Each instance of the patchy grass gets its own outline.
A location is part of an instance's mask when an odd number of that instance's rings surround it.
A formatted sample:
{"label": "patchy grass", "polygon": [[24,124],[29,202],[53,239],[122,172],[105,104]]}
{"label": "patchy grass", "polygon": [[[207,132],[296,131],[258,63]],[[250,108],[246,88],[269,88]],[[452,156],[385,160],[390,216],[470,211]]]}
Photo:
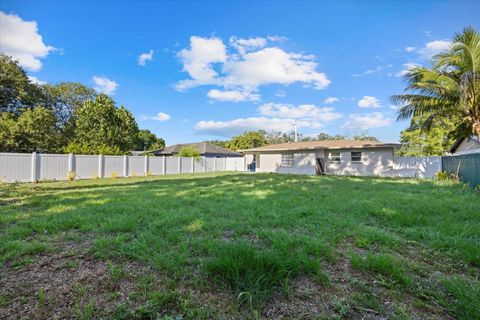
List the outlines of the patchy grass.
{"label": "patchy grass", "polygon": [[[471,319],[480,318],[479,296],[480,278],[480,196],[458,185],[415,180],[347,177],[313,177],[265,174],[218,174],[209,174],[41,183],[31,184],[0,185],[0,317],[24,313],[32,318],[52,318],[53,312],[68,318],[94,319],[99,318],[127,319],[172,318],[196,319],[227,318],[322,318],[350,319],[373,318],[407,319],[411,318],[436,319],[448,318]],[[68,297],[70,304],[61,303]]]}

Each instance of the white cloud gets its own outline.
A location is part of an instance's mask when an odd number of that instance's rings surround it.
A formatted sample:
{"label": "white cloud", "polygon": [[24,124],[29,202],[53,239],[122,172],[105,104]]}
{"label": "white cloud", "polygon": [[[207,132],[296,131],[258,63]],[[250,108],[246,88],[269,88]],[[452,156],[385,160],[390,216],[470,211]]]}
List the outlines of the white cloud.
{"label": "white cloud", "polygon": [[31,82],[38,85],[43,85],[47,83],[44,81],[39,80],[37,77],[33,76],[30,76],[29,74],[28,78]]}
{"label": "white cloud", "polygon": [[331,104],[339,101],[339,99],[335,97],[327,97],[324,101],[325,104]]}
{"label": "white cloud", "polygon": [[261,115],[266,116],[285,119],[302,119],[306,121],[315,122],[328,122],[336,120],[342,117],[340,113],[336,112],[334,108],[328,107],[318,107],[314,105],[310,104],[306,104],[295,106],[288,104],[284,104],[268,103],[259,107],[258,110]]}
{"label": "white cloud", "polygon": [[409,53],[413,52],[417,49],[416,48],[412,46],[409,46],[405,48],[405,51]]}
{"label": "white cloud", "polygon": [[262,85],[274,84],[275,83],[287,85],[297,82],[312,85],[315,89],[320,90],[326,88],[330,83],[326,75],[316,71],[317,63],[312,61],[312,57],[304,55],[287,52],[279,48],[273,47],[268,47],[257,51],[246,53],[240,60],[230,60],[225,63],[222,70],[226,73],[223,83],[227,86],[238,86],[252,88],[256,88]]}
{"label": "white cloud", "polygon": [[42,67],[41,59],[45,58],[55,48],[44,43],[42,37],[38,32],[37,23],[34,21],[24,21],[19,16],[6,14],[0,11],[0,52],[4,53],[19,61],[19,64],[26,69],[33,71],[39,71]]}
{"label": "white cloud", "polygon": [[153,60],[153,58],[154,52],[152,48],[148,53],[143,53],[138,56],[138,64],[141,66],[145,66],[147,61],[149,61]]}
{"label": "white cloud", "polygon": [[258,101],[261,97],[257,94],[247,90],[242,91],[232,90],[227,90],[223,91],[215,89],[211,89],[207,94],[208,97],[219,101],[231,101],[235,102],[246,101]]}
{"label": "white cloud", "polygon": [[395,74],[396,77],[402,77],[406,75],[412,69],[420,66],[421,65],[411,62],[401,65],[405,68],[404,69],[396,73]]}
{"label": "white cloud", "polygon": [[349,116],[349,120],[342,125],[341,128],[348,129],[367,130],[373,128],[387,126],[391,124],[391,119],[385,118],[382,113],[378,112],[373,112],[371,113],[362,115],[356,114],[352,114]]}
{"label": "white cloud", "polygon": [[192,36],[190,39],[190,49],[184,49],[180,51],[178,55],[183,65],[183,71],[187,72],[190,75],[191,79],[183,80],[176,84],[176,89],[181,91],[198,86],[219,83],[218,75],[211,64],[225,62],[227,58],[226,47],[220,39],[214,37],[210,38],[204,38],[196,36]]}
{"label": "white cloud", "polygon": [[237,49],[240,54],[243,54],[249,51],[256,49],[265,47],[267,43],[267,39],[260,37],[245,39],[232,36],[229,40],[229,44],[236,49]]}
{"label": "white cloud", "polygon": [[172,117],[166,113],[162,112],[159,112],[157,115],[151,118],[152,120],[161,121],[161,122],[169,120]]}
{"label": "white cloud", "polygon": [[[230,46],[236,49],[239,54],[228,54],[226,46],[220,38],[204,38],[193,35],[190,39],[190,48],[181,50],[178,56],[183,65],[183,70],[189,74],[190,78],[181,81],[176,84],[176,89],[181,91],[198,86],[211,85],[222,87],[228,91],[245,92],[256,92],[260,86],[272,84],[280,84],[287,85],[298,82],[318,90],[324,89],[331,83],[325,73],[318,72],[314,56],[287,52],[280,48],[267,46],[269,41],[283,41],[281,37],[254,38],[244,39],[231,37],[229,42]],[[233,97],[237,99],[238,94]]]}
{"label": "white cloud", "polygon": [[140,120],[153,120],[162,122],[168,120],[172,117],[168,114],[163,112],[160,112],[153,116],[149,116],[142,114],[139,117]]}
{"label": "white cloud", "polygon": [[[229,121],[199,121],[194,127],[195,130],[205,133],[218,136],[228,137],[245,132],[246,131],[259,130],[289,132],[293,130],[293,120],[291,119],[270,118],[264,117],[252,117],[248,118],[242,118]],[[297,121],[297,127],[300,128],[305,127],[320,128],[321,124],[302,121]]]}
{"label": "white cloud", "polygon": [[437,41],[432,41],[427,43],[426,46],[419,52],[423,55],[422,56],[428,59],[432,57],[434,55],[440,53],[449,49],[452,44],[452,42],[451,41],[441,40],[435,40]]}
{"label": "white cloud", "polygon": [[118,83],[105,77],[93,76],[92,79],[95,84],[94,89],[98,92],[103,93],[108,95],[114,93],[118,86]]}
{"label": "white cloud", "polygon": [[361,108],[377,108],[381,107],[380,102],[376,97],[370,96],[364,96],[363,98],[358,101],[357,105]]}

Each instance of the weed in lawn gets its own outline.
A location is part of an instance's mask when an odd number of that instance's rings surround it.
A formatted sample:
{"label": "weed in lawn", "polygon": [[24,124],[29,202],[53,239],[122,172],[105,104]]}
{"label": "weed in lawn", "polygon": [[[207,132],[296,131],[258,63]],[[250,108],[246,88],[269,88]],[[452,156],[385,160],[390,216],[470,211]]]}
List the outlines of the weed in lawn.
{"label": "weed in lawn", "polygon": [[122,278],[126,276],[126,274],[122,267],[121,266],[117,266],[112,263],[112,261],[108,260],[107,263],[107,268],[110,274],[110,277],[113,282],[116,282]]}
{"label": "weed in lawn", "polygon": [[38,301],[38,305],[40,306],[44,306],[46,301],[45,296],[45,290],[43,288],[39,288],[38,291],[37,295]]}
{"label": "weed in lawn", "polygon": [[89,300],[85,305],[77,305],[74,312],[76,316],[79,320],[90,320],[94,318],[94,305],[93,300]]}
{"label": "weed in lawn", "polygon": [[352,254],[350,257],[350,260],[352,267],[361,270],[371,271],[385,276],[389,278],[397,283],[405,286],[409,284],[411,280],[407,275],[400,261],[391,255],[383,254],[376,254],[367,253],[366,257],[362,257],[356,254]]}

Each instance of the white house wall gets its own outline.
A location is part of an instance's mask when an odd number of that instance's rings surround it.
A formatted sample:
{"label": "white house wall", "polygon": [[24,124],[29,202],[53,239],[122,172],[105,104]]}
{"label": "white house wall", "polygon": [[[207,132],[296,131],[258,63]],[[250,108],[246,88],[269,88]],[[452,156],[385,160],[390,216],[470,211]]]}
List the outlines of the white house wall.
{"label": "white house wall", "polygon": [[[339,163],[328,161],[327,170],[327,174],[338,175],[349,175],[368,176],[379,175],[383,172],[388,170],[393,167],[393,150],[389,148],[377,148],[373,149],[352,149],[330,150],[326,153],[335,152],[339,152],[341,160]],[[351,162],[351,152],[362,152],[362,162]]]}

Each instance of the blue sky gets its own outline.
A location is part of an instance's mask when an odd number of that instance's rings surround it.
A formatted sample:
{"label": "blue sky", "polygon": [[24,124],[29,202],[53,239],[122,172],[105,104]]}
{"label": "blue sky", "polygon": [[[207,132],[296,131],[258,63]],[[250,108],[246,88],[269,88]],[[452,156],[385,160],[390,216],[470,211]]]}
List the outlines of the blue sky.
{"label": "blue sky", "polygon": [[141,128],[149,129],[166,140],[168,144],[215,139],[226,139],[245,130],[258,129],[290,131],[295,120],[301,133],[357,134],[366,131],[384,141],[398,141],[400,132],[409,123],[395,121],[396,111],[388,96],[402,92],[405,85],[400,75],[413,65],[427,64],[430,56],[448,46],[449,39],[466,26],[479,27],[480,2],[441,1],[381,2],[224,2],[87,1],[83,2],[4,1],[0,5],[0,50],[18,58],[32,78],[43,82],[77,81],[106,92],[133,112]]}

